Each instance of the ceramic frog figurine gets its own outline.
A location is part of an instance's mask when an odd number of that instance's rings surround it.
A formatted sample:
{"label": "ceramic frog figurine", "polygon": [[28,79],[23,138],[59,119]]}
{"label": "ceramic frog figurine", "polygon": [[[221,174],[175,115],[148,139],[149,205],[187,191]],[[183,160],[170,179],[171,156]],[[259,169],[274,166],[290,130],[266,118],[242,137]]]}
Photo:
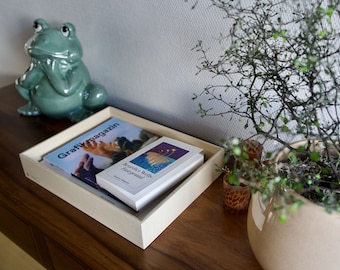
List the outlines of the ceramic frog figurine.
{"label": "ceramic frog figurine", "polygon": [[70,23],[65,23],[59,28],[51,28],[45,20],[41,19],[36,19],[33,25],[35,34],[25,45],[25,49],[31,57],[31,61],[30,66],[24,75],[16,80],[16,88],[23,98],[29,101],[25,106],[19,108],[18,112],[23,115],[34,116],[42,114],[52,118],[68,118],[74,121],[80,121],[105,106],[107,93],[104,87],[91,83],[89,73],[86,67],[82,61],[82,48],[80,43],[76,36],[75,26]]}

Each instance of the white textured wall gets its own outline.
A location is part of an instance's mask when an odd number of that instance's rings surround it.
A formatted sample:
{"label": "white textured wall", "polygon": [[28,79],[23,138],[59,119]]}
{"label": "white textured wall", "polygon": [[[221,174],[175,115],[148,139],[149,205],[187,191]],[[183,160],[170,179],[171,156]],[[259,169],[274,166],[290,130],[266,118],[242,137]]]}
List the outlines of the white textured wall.
{"label": "white textured wall", "polygon": [[218,10],[210,7],[209,1],[200,1],[193,11],[191,7],[195,0],[82,0],[1,0],[0,5],[0,86],[11,84],[18,76],[22,75],[28,66],[29,58],[23,48],[25,42],[32,34],[32,23],[35,18],[42,17],[52,25],[57,26],[66,21],[72,22],[76,27],[78,37],[82,44],[84,53],[83,59],[89,70],[93,81],[103,84],[109,92],[109,104],[209,141],[215,141],[226,135],[238,137],[243,130],[230,124],[227,119],[207,118],[202,120],[195,112],[198,104],[191,100],[192,94],[202,89],[209,81],[209,77],[196,76],[199,55],[192,50],[199,39],[204,40],[207,45],[216,46],[216,38],[226,27]]}

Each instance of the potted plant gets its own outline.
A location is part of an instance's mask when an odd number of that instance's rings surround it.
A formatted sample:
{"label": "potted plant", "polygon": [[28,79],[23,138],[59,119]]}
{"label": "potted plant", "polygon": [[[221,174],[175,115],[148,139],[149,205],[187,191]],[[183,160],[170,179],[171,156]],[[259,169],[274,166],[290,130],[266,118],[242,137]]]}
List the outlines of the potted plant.
{"label": "potted plant", "polygon": [[249,140],[241,140],[237,138],[229,140],[222,140],[221,144],[225,151],[224,162],[224,166],[217,169],[224,174],[223,175],[224,209],[230,213],[235,214],[241,214],[247,212],[251,196],[251,179],[257,176],[258,168],[261,164],[262,151],[263,149],[262,144],[255,140],[247,139]]}
{"label": "potted plant", "polygon": [[[200,72],[210,72],[213,76],[213,83],[209,85],[201,92],[194,95],[193,99],[199,100],[199,112],[202,117],[215,116],[237,118],[252,133],[251,138],[259,141],[264,145],[263,165],[251,169],[252,177],[248,177],[244,182],[244,174],[250,173],[246,158],[233,170],[234,180],[249,184],[255,192],[248,213],[248,231],[249,239],[255,255],[264,269],[320,269],[324,267],[338,269],[340,262],[338,251],[340,243],[340,147],[339,143],[340,137],[340,0],[288,0],[234,1],[212,0],[212,4],[224,12],[226,22],[230,27],[229,32],[221,35],[220,41],[224,48],[220,56],[213,60],[201,40],[195,48],[201,55]],[[292,142],[300,140],[304,142],[297,144]]]}

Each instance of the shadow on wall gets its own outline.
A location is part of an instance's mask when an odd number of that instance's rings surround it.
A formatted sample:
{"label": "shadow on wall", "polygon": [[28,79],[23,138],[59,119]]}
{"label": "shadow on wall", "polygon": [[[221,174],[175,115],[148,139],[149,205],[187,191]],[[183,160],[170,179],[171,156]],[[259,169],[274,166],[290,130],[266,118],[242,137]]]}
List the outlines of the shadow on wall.
{"label": "shadow on wall", "polygon": [[[5,75],[1,74],[0,77],[0,87],[2,87],[13,84],[14,86],[15,81],[17,78],[16,76],[12,75]],[[19,75],[18,76],[19,78]]]}

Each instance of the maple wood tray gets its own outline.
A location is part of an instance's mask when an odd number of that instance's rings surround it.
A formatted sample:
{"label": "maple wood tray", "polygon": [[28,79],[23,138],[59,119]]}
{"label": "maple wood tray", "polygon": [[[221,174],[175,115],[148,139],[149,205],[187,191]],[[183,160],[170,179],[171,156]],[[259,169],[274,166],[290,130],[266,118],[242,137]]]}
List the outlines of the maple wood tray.
{"label": "maple wood tray", "polygon": [[[147,247],[217,178],[216,165],[221,166],[223,161],[223,149],[215,145],[172,129],[112,107],[107,107],[101,111],[25,151],[20,154],[20,158],[26,177],[43,187],[93,218],[136,245],[143,249]],[[92,128],[112,117],[119,118],[161,136],[167,136],[194,145],[203,149],[205,161],[199,168],[181,183],[158,198],[140,211],[136,212],[118,201],[87,185],[62,171],[43,162],[42,157],[51,151]]]}

